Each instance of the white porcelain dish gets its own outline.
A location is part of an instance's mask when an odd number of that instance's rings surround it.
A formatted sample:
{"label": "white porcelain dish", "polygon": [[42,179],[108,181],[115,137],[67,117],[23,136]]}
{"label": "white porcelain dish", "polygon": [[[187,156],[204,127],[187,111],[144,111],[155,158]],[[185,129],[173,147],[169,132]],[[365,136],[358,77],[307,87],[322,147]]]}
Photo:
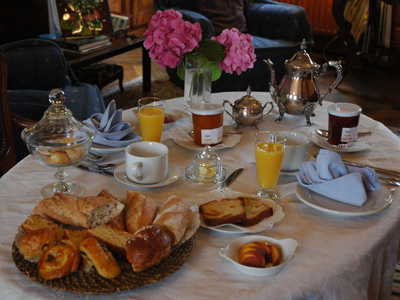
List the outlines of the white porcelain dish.
{"label": "white porcelain dish", "polygon": [[179,179],[180,174],[180,170],[174,165],[172,164],[168,164],[168,174],[166,179],[160,182],[153,184],[142,184],[134,182],[128,179],[126,175],[125,168],[125,164],[121,164],[121,165],[117,167],[114,173],[114,177],[120,182],[127,185],[135,187],[144,188],[152,188],[165,186],[170,184],[174,182]]}
{"label": "white porcelain dish", "polygon": [[[178,120],[179,120],[185,117],[189,116],[189,114],[183,111],[179,110],[173,110],[171,111],[166,111],[166,115],[172,118],[173,120],[173,122],[168,123],[164,123],[163,128],[163,130],[167,130],[172,128],[173,127],[174,127]],[[138,109],[136,108],[135,107],[132,111],[137,118],[139,118],[138,113]]]}
{"label": "white porcelain dish", "polygon": [[93,142],[90,151],[91,152],[97,155],[110,155],[125,151],[126,147],[127,146],[116,148],[98,144],[94,143]]}
{"label": "white porcelain dish", "polygon": [[309,135],[310,140],[316,145],[325,149],[331,150],[339,152],[345,152],[347,153],[364,151],[370,149],[375,145],[374,141],[375,139],[374,135],[364,136],[359,137],[356,142],[345,144],[337,145],[331,145],[326,138],[321,137],[317,134],[315,128]]}
{"label": "white porcelain dish", "polygon": [[[291,258],[294,252],[298,245],[298,243],[296,240],[289,238],[281,240],[259,235],[251,235],[247,236],[244,236],[236,239],[232,242],[225,248],[221,248],[218,253],[224,258],[231,262],[235,268],[239,271],[243,273],[251,276],[262,277],[271,276],[276,274],[281,271]],[[250,267],[243,265],[239,263],[237,258],[238,250],[246,243],[254,242],[257,241],[275,245],[280,250],[281,256],[281,263],[274,267],[260,268]]]}
{"label": "white porcelain dish", "polygon": [[233,234],[242,233],[258,233],[272,228],[274,224],[280,221],[284,216],[284,214],[281,206],[269,199],[263,198],[253,194],[245,194],[230,190],[229,188],[224,188],[220,190],[219,189],[213,190],[205,194],[202,198],[197,201],[196,205],[192,207],[192,210],[199,211],[199,205],[215,200],[232,199],[240,197],[253,198],[259,200],[273,209],[273,215],[260,221],[259,223],[252,226],[242,226],[234,224],[225,224],[217,226],[209,226],[205,224],[204,219],[202,214],[200,212],[200,225],[205,228],[220,232]]}
{"label": "white porcelain dish", "polygon": [[329,198],[314,192],[298,184],[297,185],[295,191],[296,196],[305,204],[315,209],[328,213],[340,216],[365,216],[377,213],[389,207],[393,200],[392,194],[390,192],[385,186],[381,185],[380,189],[376,191],[367,191],[367,201],[360,207],[340,202]]}

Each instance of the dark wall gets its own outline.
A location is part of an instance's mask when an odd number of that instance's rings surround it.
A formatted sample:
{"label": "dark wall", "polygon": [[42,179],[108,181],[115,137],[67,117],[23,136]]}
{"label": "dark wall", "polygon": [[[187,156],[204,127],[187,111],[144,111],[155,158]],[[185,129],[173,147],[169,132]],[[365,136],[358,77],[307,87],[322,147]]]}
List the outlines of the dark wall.
{"label": "dark wall", "polygon": [[47,4],[47,0],[4,0],[0,2],[0,45],[10,42],[30,38],[34,38],[41,34],[49,33],[49,24]]}

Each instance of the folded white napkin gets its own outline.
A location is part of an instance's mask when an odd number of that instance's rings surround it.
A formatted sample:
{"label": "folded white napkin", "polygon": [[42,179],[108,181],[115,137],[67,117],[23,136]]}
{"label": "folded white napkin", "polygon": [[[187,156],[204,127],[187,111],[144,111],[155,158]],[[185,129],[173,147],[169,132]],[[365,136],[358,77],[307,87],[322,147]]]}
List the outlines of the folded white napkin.
{"label": "folded white napkin", "polygon": [[134,142],[141,140],[142,138],[132,131],[136,128],[130,126],[132,125],[127,122],[122,122],[122,110],[120,109],[116,110],[115,100],[112,100],[108,106],[104,114],[100,113],[92,115],[89,119],[85,120],[86,123],[94,127],[96,131],[96,136],[93,141],[95,143],[112,147],[124,147]]}
{"label": "folded white napkin", "polygon": [[345,166],[339,154],[332,151],[321,149],[316,162],[309,161],[302,164],[301,168],[296,174],[298,180],[301,185],[315,192],[335,200],[345,203],[357,206],[362,206],[367,199],[366,191],[372,190],[376,190],[380,188],[380,182],[374,170],[369,168],[364,168]]}

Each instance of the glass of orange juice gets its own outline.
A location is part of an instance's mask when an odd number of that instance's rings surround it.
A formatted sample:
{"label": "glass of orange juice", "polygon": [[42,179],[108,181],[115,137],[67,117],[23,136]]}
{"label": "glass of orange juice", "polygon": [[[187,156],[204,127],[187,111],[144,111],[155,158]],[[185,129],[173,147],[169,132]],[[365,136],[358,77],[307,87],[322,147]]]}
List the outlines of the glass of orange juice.
{"label": "glass of orange juice", "polygon": [[285,150],[286,137],[281,133],[270,131],[264,131],[256,134],[255,147],[255,157],[257,173],[260,189],[258,193],[259,196],[269,198],[277,202],[281,200],[281,195],[274,190],[278,180],[284,156]]}
{"label": "glass of orange juice", "polygon": [[160,142],[163,128],[165,114],[164,109],[165,100],[155,97],[146,97],[138,100],[139,120],[143,141],[149,141]]}

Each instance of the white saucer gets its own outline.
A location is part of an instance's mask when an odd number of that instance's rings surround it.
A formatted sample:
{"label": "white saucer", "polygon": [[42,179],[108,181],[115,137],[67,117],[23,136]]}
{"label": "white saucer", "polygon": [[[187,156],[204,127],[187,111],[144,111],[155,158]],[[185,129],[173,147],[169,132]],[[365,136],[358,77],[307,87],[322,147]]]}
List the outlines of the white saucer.
{"label": "white saucer", "polygon": [[375,139],[373,135],[365,136],[358,137],[357,142],[354,142],[346,144],[336,145],[331,145],[326,138],[321,137],[317,134],[316,129],[309,133],[309,137],[312,142],[318,146],[326,149],[335,151],[340,152],[358,152],[366,150],[372,148],[374,145],[374,141]]}
{"label": "white saucer", "polygon": [[376,213],[389,207],[393,200],[392,194],[390,192],[385,186],[381,185],[380,189],[375,191],[367,191],[367,201],[360,207],[348,204],[338,201],[329,198],[314,192],[298,184],[297,183],[295,191],[296,196],[305,204],[315,209],[328,213],[340,216],[364,216]]}
{"label": "white saucer", "polygon": [[94,143],[93,142],[90,151],[91,152],[98,155],[108,155],[117,153],[125,151],[126,146],[117,148],[107,146]]}
{"label": "white saucer", "polygon": [[114,174],[115,178],[120,182],[124,184],[136,187],[148,188],[159,187],[171,184],[172,183],[179,179],[180,172],[178,168],[174,165],[172,164],[168,164],[168,174],[166,179],[160,182],[153,184],[142,184],[131,181],[126,175],[125,168],[125,164],[121,164],[123,165],[118,166],[115,171]]}

